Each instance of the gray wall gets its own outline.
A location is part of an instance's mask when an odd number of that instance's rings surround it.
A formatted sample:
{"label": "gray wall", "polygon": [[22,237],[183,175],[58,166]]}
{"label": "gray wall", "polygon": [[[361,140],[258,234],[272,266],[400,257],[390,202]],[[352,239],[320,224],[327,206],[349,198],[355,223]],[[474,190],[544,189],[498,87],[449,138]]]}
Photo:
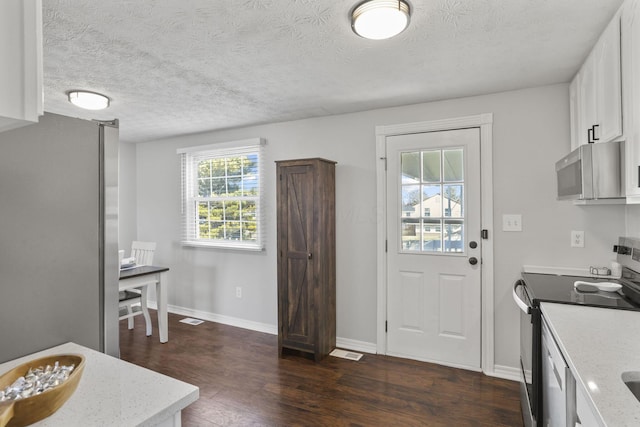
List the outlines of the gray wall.
{"label": "gray wall", "polygon": [[[490,230],[495,246],[495,362],[498,367],[515,368],[518,363],[518,315],[509,293],[524,264],[555,266],[586,267],[592,264],[605,265],[612,257],[610,246],[625,230],[625,206],[578,206],[555,200],[554,162],[570,149],[568,85],[563,84],[467,98],[208,133],[138,144],[135,156],[137,175],[137,204],[121,203],[121,218],[137,216],[137,239],[157,241],[156,263],[171,267],[170,304],[269,325],[277,325],[275,214],[275,160],[308,157],[323,157],[337,161],[337,337],[372,343],[376,341],[376,187],[375,126],[449,118],[484,113],[494,113],[494,228]],[[180,244],[180,165],[176,148],[244,139],[261,136],[267,140],[265,154],[266,250],[261,253],[184,248]],[[501,215],[514,213],[523,215],[523,232],[501,232]],[[586,248],[570,248],[570,230],[585,230]],[[235,298],[235,286],[243,286],[243,299]]]}
{"label": "gray wall", "polygon": [[131,242],[136,239],[137,204],[136,203],[137,192],[136,161],[136,146],[132,144],[120,142],[119,145],[119,204],[120,208],[119,217],[119,248],[125,250],[125,257],[129,257],[131,246]]}
{"label": "gray wall", "polygon": [[626,227],[626,236],[640,238],[640,205],[631,205],[626,207],[626,220],[627,218]]}

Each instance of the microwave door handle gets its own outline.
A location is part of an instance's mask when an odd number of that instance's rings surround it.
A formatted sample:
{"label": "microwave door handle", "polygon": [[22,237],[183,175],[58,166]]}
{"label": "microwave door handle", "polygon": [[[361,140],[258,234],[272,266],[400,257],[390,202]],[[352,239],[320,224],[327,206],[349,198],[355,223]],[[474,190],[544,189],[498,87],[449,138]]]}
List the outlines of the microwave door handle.
{"label": "microwave door handle", "polygon": [[594,142],[592,139],[593,129],[594,128],[589,128],[588,131],[588,143],[590,144]]}
{"label": "microwave door handle", "polygon": [[593,129],[592,133],[593,141],[599,141],[600,138],[597,138],[596,135],[596,127],[597,127],[601,126],[599,124],[595,124],[594,126],[593,124]]}
{"label": "microwave door handle", "polygon": [[513,298],[516,304],[524,313],[529,314],[531,313],[530,308],[522,299],[518,296],[516,291],[517,287],[522,286],[521,280],[517,280],[519,281],[516,281],[513,288],[512,293]]}

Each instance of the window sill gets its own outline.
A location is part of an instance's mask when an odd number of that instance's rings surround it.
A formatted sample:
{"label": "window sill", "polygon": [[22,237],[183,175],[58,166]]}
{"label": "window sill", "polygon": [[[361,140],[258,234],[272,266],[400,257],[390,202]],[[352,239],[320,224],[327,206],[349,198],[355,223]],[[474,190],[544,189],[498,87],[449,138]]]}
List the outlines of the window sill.
{"label": "window sill", "polygon": [[207,242],[191,241],[182,241],[181,244],[186,247],[194,247],[208,249],[214,249],[233,250],[253,252],[261,252],[265,250],[262,246],[242,244],[216,243]]}

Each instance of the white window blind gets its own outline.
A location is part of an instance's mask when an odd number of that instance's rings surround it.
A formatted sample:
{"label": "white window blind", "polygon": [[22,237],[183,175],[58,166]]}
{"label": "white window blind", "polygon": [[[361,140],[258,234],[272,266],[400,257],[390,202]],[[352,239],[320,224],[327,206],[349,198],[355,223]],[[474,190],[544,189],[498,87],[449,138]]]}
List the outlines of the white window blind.
{"label": "white window blind", "polygon": [[179,149],[177,153],[181,156],[182,184],[182,241],[184,245],[254,250],[262,250],[264,246],[262,194],[263,149],[264,140],[260,138]]}

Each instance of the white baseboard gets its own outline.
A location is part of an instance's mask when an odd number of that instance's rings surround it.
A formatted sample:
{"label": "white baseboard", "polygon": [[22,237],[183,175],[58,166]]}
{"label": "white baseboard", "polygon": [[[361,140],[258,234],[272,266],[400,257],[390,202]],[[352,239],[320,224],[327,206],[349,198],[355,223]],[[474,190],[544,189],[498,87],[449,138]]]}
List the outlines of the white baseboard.
{"label": "white baseboard", "polygon": [[[277,326],[233,317],[172,305],[167,305],[168,312],[172,313],[214,322],[241,328],[270,334],[277,335]],[[367,342],[344,338],[336,337],[336,346],[340,348],[372,354],[376,354],[376,344]],[[157,305],[155,301],[148,301],[148,308],[157,309]]]}
{"label": "white baseboard", "polygon": [[168,305],[168,311],[172,313],[196,318],[241,328],[274,335],[277,335],[277,326],[233,317],[197,310],[172,305]]}
{"label": "white baseboard", "polygon": [[503,379],[519,382],[521,374],[520,373],[520,369],[514,367],[499,365],[494,365],[494,371],[485,373],[486,375]]}
{"label": "white baseboard", "polygon": [[366,353],[373,354],[377,354],[377,348],[375,343],[371,343],[367,342],[350,339],[337,337],[336,340],[336,346],[339,348],[344,349]]}
{"label": "white baseboard", "polygon": [[[172,313],[241,328],[274,335],[278,333],[276,325],[261,323],[219,314],[172,305],[168,305],[168,311]],[[372,354],[377,354],[377,348],[376,343],[372,343],[351,339],[336,337],[336,347],[343,349]],[[513,381],[520,381],[520,370],[517,368],[499,365],[495,365],[493,372],[485,372],[486,375]],[[148,301],[148,308],[157,309],[157,305],[155,301]]]}

